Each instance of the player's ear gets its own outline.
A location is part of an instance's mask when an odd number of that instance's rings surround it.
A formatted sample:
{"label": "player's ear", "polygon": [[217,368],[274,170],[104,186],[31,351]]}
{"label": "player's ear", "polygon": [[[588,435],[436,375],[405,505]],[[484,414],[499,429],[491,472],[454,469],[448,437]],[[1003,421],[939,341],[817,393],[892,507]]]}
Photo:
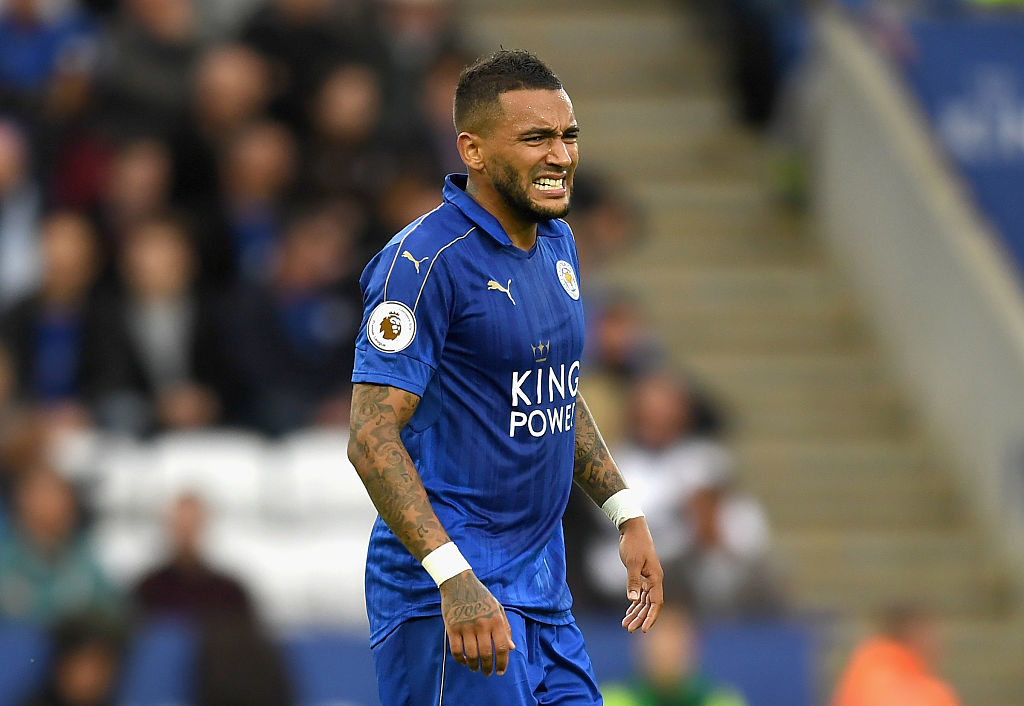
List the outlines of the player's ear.
{"label": "player's ear", "polygon": [[484,171],[484,163],[482,139],[480,136],[467,132],[462,132],[458,135],[457,142],[457,147],[462,160],[469,170],[474,171]]}

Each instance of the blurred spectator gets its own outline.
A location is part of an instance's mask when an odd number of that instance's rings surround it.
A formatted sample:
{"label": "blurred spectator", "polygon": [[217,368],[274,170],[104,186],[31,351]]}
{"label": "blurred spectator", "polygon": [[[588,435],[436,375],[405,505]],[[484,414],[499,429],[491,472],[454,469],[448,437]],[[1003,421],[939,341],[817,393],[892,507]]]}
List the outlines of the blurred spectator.
{"label": "blurred spectator", "polygon": [[389,182],[396,175],[399,143],[381,130],[382,95],[377,73],[367,64],[345,64],[336,67],[328,73],[312,100],[310,122],[314,132],[305,157],[309,166],[307,177],[315,193],[327,196],[355,193],[366,199],[374,198],[381,185]]}
{"label": "blurred spectator", "polygon": [[[243,41],[271,61],[273,66],[274,114],[296,130],[303,130],[307,102],[332,67],[347,61],[374,61],[374,57],[380,54],[375,24],[366,22],[367,18],[346,16],[338,3],[331,0],[267,0],[262,8],[245,27],[242,33]],[[359,3],[347,3],[358,7]]]}
{"label": "blurred spectator", "polygon": [[0,8],[0,101],[30,117],[43,103],[52,80],[61,72],[73,73],[95,62],[96,48],[96,27],[89,17],[70,3],[62,3],[49,0],[7,0]]}
{"label": "blurred spectator", "polygon": [[237,35],[243,25],[265,0],[218,0],[214,2],[200,2],[196,4],[196,9],[200,31],[203,39],[212,40],[218,40]]}
{"label": "blurred spectator", "polygon": [[41,194],[31,175],[28,144],[23,133],[15,123],[0,116],[0,314],[17,299],[32,290],[39,283],[40,257],[36,234],[41,204]]}
{"label": "blurred spectator", "polygon": [[82,210],[91,209],[98,195],[99,180],[96,176],[104,171],[109,154],[107,139],[97,115],[99,102],[96,82],[99,62],[98,25],[84,13],[77,10],[75,3],[58,0],[41,0],[37,5],[49,24],[63,24],[69,26],[70,36],[55,66],[45,82],[35,91],[29,107],[21,113],[30,129],[39,182],[50,206]]}
{"label": "blurred spectator", "polygon": [[695,430],[696,402],[688,382],[679,375],[664,370],[641,377],[630,388],[627,400],[627,438],[616,450],[616,460],[629,483],[641,496],[652,532],[659,539],[659,554],[664,562],[679,556],[684,548],[691,519],[686,512],[686,505],[693,493],[731,475],[733,462],[728,452],[716,441]]}
{"label": "blurred spectator", "polygon": [[416,118],[419,114],[420,92],[424,84],[428,69],[442,55],[458,46],[454,22],[455,0],[381,0],[375,4],[377,11],[386,53],[387,65],[385,80],[388,109],[386,113],[389,123],[384,127],[390,131],[403,131],[417,128]]}
{"label": "blurred spectator", "polygon": [[51,631],[51,661],[45,681],[38,693],[23,702],[23,706],[113,706],[120,668],[124,640],[120,630],[101,616],[82,614],[62,619]]}
{"label": "blurred spectator", "polygon": [[[456,147],[452,110],[455,90],[462,68],[471,63],[473,58],[459,51],[447,51],[439,56],[430,66],[422,86],[419,102],[419,110],[423,124],[423,133],[421,149],[425,150],[435,168],[435,176],[439,179],[450,173],[460,173],[466,170]],[[573,208],[577,208],[578,180],[574,183]]]}
{"label": "blurred spectator", "polygon": [[615,254],[623,252],[638,239],[641,229],[640,219],[636,207],[620,189],[616,189],[600,176],[577,176],[574,182],[572,211],[568,219],[578,240],[583,244],[579,249],[582,270],[584,274],[604,263]]}
{"label": "blurred spectator", "polygon": [[[685,378],[660,370],[638,378],[629,391],[627,406],[627,439],[615,452],[617,464],[644,507],[652,534],[657,539],[661,561],[666,570],[667,584],[674,583],[700,618],[773,613],[781,608],[780,592],[769,557],[770,539],[767,522],[758,502],[733,488],[732,458],[717,442],[699,432],[695,425],[697,405]],[[616,533],[595,533],[600,538],[588,551],[590,580],[610,598],[618,598],[621,587]]]}
{"label": "blurred spectator", "polygon": [[689,521],[683,553],[663,563],[667,575],[672,577],[697,615],[704,619],[730,619],[740,617],[761,617],[779,614],[784,608],[784,597],[777,569],[770,557],[770,536],[766,519],[759,503],[752,497],[736,490],[728,477],[711,478],[691,494],[686,504],[686,511]]}
{"label": "blurred spectator", "polygon": [[133,591],[134,600],[146,617],[175,616],[201,622],[232,617],[244,620],[254,619],[252,605],[247,591],[239,581],[209,565],[203,555],[202,542],[207,519],[207,510],[202,500],[195,494],[185,493],[175,500],[168,515],[167,530],[169,538],[170,554],[166,561],[145,575]]}
{"label": "blurred spectator", "polygon": [[243,404],[257,428],[270,433],[282,433],[310,424],[347,424],[348,399],[353,358],[353,341],[361,319],[361,299],[358,293],[359,262],[353,259],[354,236],[332,210],[321,207],[298,212],[291,220],[281,243],[277,246],[273,274],[268,285],[241,288],[233,297],[226,335],[238,357],[231,366],[241,375]]}
{"label": "blurred spectator", "polygon": [[744,706],[745,701],[741,695],[730,688],[717,685],[697,672],[697,640],[694,628],[688,614],[678,605],[665,603],[656,628],[638,642],[638,673],[626,683],[602,686],[605,706]]}
{"label": "blurred spectator", "polygon": [[7,415],[11,413],[15,406],[15,374],[12,360],[10,355],[2,341],[0,341],[0,427]]}
{"label": "blurred spectator", "polygon": [[188,94],[190,73],[199,51],[193,0],[125,0],[105,43],[109,55],[105,61],[109,119],[119,131],[130,133],[141,125],[158,134],[168,135],[182,117]]}
{"label": "blurred spectator", "polygon": [[286,706],[292,702],[287,676],[279,654],[260,627],[247,591],[238,580],[211,567],[203,556],[202,542],[206,521],[206,507],[198,496],[186,492],[175,501],[169,516],[170,555],[166,562],[143,577],[134,590],[135,601],[147,618],[164,617],[185,618],[199,627],[199,642],[196,664],[197,693],[195,703],[199,706],[222,706],[226,704],[253,706]]}
{"label": "blurred spectator", "polygon": [[117,254],[126,241],[129,232],[147,219],[167,211],[170,207],[172,171],[172,159],[167,145],[158,139],[142,137],[123,141],[113,153],[100,185],[100,198],[95,210],[95,218],[102,236],[104,259],[111,270],[105,279],[113,280]]}
{"label": "blurred spectator", "polygon": [[935,618],[926,610],[914,604],[900,604],[888,608],[883,618],[880,633],[867,639],[856,648],[841,677],[832,701],[832,706],[957,706],[959,701],[953,690],[936,675],[934,670],[940,654],[940,643]]}
{"label": "blurred spectator", "polygon": [[9,312],[1,328],[15,360],[20,397],[33,403],[43,405],[55,421],[73,426],[88,424],[88,415],[82,400],[87,396],[96,361],[88,346],[86,331],[92,311],[91,291],[98,265],[94,233],[88,221],[80,215],[69,212],[56,212],[46,218],[41,233],[43,256],[43,280],[38,291],[20,300]]}
{"label": "blurred spectator", "polygon": [[14,474],[10,455],[11,437],[16,426],[17,408],[15,400],[15,382],[13,361],[2,341],[0,341],[0,536],[7,530],[10,487]]}
{"label": "blurred spectator", "polygon": [[644,372],[656,368],[663,360],[664,354],[658,342],[654,339],[649,326],[644,319],[639,307],[631,297],[620,292],[613,292],[602,299],[597,297],[595,318],[589,321],[586,355],[592,372],[608,375],[621,382],[626,382]]}
{"label": "blurred spectator", "polygon": [[79,514],[74,494],[67,482],[48,466],[36,466],[21,476],[15,488],[14,516],[10,533],[0,538],[0,617],[47,624],[74,611],[86,609],[113,610],[117,598],[110,583],[98,564],[91,547],[77,529]]}
{"label": "blurred spectator", "polygon": [[271,77],[269,64],[264,57],[239,44],[221,44],[208,49],[199,60],[191,79],[191,93],[187,119],[178,127],[172,140],[175,163],[174,198],[188,205],[203,205],[217,193],[219,186],[217,165],[218,157],[245,126],[263,115],[271,96]]}
{"label": "blurred spectator", "polygon": [[421,215],[437,207],[440,203],[440,195],[437,188],[438,180],[426,172],[420,163],[406,163],[399,171],[384,190],[378,201],[377,220],[383,233],[397,233]]}
{"label": "blurred spectator", "polygon": [[588,308],[586,327],[588,335],[585,350],[586,378],[582,385],[588,405],[596,417],[600,418],[602,434],[611,448],[615,447],[623,437],[625,422],[624,413],[629,385],[636,377],[660,366],[664,358],[664,352],[652,333],[637,304],[630,296],[620,292],[598,292],[590,298],[594,305]]}
{"label": "blurred spectator", "polygon": [[198,428],[214,423],[220,416],[224,405],[219,390],[228,387],[229,374],[221,360],[220,325],[213,300],[195,287],[195,260],[190,239],[182,222],[169,217],[154,217],[142,222],[128,234],[120,263],[125,286],[123,295],[99,309],[92,333],[101,352],[93,385],[100,425],[139,435],[162,429]]}
{"label": "blurred spectator", "polygon": [[208,261],[208,271],[235,272],[236,276],[224,281],[265,282],[272,271],[271,259],[279,240],[297,167],[296,145],[291,133],[279,123],[264,122],[250,125],[232,139],[220,164],[222,213],[205,216],[210,223],[220,223],[221,233],[207,232],[206,239],[217,238],[218,242],[208,241],[206,247],[211,259],[216,247],[222,259],[225,252],[230,253],[230,260],[218,266]]}

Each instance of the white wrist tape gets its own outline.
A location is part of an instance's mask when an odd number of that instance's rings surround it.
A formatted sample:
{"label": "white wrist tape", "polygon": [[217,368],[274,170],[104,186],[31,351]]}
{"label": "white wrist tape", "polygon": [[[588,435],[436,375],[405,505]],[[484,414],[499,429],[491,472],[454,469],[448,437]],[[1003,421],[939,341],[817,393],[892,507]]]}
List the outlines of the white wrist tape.
{"label": "white wrist tape", "polygon": [[424,557],[422,564],[435,582],[439,586],[445,581],[471,568],[471,567],[453,542],[447,542],[434,550]]}
{"label": "white wrist tape", "polygon": [[627,520],[645,516],[636,499],[633,489],[626,488],[617,492],[605,501],[601,508],[613,523],[617,529]]}

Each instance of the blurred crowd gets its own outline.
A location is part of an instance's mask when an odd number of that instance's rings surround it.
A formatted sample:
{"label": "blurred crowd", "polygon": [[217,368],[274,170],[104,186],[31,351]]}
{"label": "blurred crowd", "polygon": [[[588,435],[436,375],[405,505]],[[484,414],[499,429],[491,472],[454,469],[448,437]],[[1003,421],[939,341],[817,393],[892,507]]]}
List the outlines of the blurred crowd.
{"label": "blurred crowd", "polygon": [[[261,630],[248,589],[204,560],[200,542],[206,511],[203,498],[187,493],[174,499],[166,524],[168,552],[132,587],[111,579],[86,538],[96,513],[53,460],[59,441],[86,430],[147,440],[164,431],[245,428],[273,438],[311,427],[345,428],[354,342],[362,311],[358,280],[364,262],[401,227],[439,202],[442,176],[460,170],[450,111],[458,72],[473,57],[463,42],[453,0],[0,0],[0,617],[53,628],[51,675],[31,704],[108,704],[125,640],[125,616],[185,614],[205,626],[202,687],[257,689],[232,703],[288,703],[286,676]],[[678,371],[628,294],[601,289],[596,275],[588,296],[587,396],[629,480],[642,496],[678,604],[698,619],[777,614],[785,609],[785,590],[772,559],[770,529],[760,505],[740,488],[732,459],[721,442],[724,416],[691,379]],[[580,609],[619,609],[623,601],[615,534],[586,498],[574,496],[565,521],[571,579]],[[578,176],[572,216],[585,278],[642,234],[642,216],[615,185],[590,172]]]}

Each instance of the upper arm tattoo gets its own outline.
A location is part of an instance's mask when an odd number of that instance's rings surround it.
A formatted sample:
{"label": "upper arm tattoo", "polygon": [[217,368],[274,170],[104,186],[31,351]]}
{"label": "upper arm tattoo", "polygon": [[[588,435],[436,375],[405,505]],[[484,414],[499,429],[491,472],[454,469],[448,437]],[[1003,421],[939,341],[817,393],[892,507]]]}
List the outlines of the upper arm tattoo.
{"label": "upper arm tattoo", "polygon": [[350,429],[349,456],[382,518],[413,555],[420,561],[430,551],[448,541],[448,537],[432,508],[421,480],[401,439],[400,433],[411,417],[420,401],[417,395],[394,387],[370,384],[353,385]]}
{"label": "upper arm tattoo", "polygon": [[612,457],[582,396],[578,397],[576,408],[576,419],[574,473],[574,480],[596,504],[601,505],[612,495],[627,486]]}

